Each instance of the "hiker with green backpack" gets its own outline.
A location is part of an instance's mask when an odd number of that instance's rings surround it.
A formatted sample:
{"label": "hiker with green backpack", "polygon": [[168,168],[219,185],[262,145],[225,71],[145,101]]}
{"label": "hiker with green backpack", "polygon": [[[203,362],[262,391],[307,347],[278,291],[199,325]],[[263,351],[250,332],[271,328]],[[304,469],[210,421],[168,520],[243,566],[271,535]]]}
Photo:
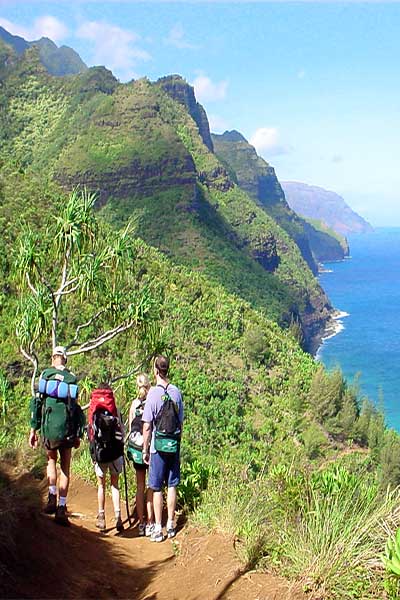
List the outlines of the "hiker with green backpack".
{"label": "hiker with green backpack", "polygon": [[[63,525],[69,525],[66,503],[70,479],[70,465],[72,448],[78,448],[84,432],[85,422],[84,414],[77,401],[78,393],[77,377],[66,368],[67,358],[66,347],[57,346],[53,349],[52,358],[52,366],[41,373],[39,380],[38,390],[30,405],[31,413],[31,426],[29,440],[29,445],[33,448],[38,447],[38,433],[39,431],[47,454],[47,475],[49,488],[47,504],[44,509],[45,514],[54,514],[56,522]],[[57,504],[57,462],[59,452],[61,473],[60,473],[58,490],[59,496]]]}
{"label": "hiker with green backpack", "polygon": [[167,487],[167,509],[168,513],[167,530],[167,538],[173,538],[176,534],[175,514],[177,497],[177,487],[180,481],[180,446],[184,414],[182,396],[180,390],[174,385],[170,383],[168,378],[169,362],[167,357],[160,355],[154,360],[153,371],[157,384],[149,389],[142,419],[144,423],[143,432],[143,461],[150,465],[148,485],[153,492],[153,499],[155,518],[155,525],[150,540],[156,542],[162,542],[164,538],[162,527],[163,496],[162,490],[165,483]]}
{"label": "hiker with green backpack", "polygon": [[137,398],[132,401],[129,413],[129,433],[127,443],[127,457],[132,463],[135,470],[136,478],[136,509],[139,522],[138,529],[139,536],[145,536],[150,537],[154,529],[154,518],[153,513],[152,490],[148,489],[146,493],[146,474],[149,466],[143,461],[143,423],[142,418],[148,392],[150,388],[150,381],[146,374],[141,374],[137,376],[136,382],[138,390]]}

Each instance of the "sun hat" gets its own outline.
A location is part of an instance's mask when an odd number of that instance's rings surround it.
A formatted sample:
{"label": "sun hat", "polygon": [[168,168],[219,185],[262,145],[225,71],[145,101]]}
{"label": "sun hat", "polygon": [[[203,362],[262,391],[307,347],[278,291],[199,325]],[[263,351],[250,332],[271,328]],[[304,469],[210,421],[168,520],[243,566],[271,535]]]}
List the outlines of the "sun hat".
{"label": "sun hat", "polygon": [[53,350],[52,356],[61,356],[65,359],[67,359],[67,355],[66,348],[63,346],[55,346]]}

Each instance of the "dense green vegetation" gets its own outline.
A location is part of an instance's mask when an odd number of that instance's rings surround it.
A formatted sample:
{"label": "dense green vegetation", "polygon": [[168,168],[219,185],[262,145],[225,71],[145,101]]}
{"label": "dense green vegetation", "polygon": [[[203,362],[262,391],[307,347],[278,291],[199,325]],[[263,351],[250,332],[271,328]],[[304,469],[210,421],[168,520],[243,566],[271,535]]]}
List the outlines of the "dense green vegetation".
{"label": "dense green vegetation", "polygon": [[347,253],[342,238],[327,228],[323,229],[319,223],[318,227],[299,216],[291,209],[286,201],[284,193],[273,168],[257,154],[255,150],[238,131],[228,131],[221,135],[213,134],[212,138],[216,154],[233,173],[238,185],[256,201],[289,235],[297,244],[304,259],[315,274],[318,269],[318,263],[330,260],[341,260]]}
{"label": "dense green vegetation", "polygon": [[[71,356],[70,365],[80,378],[82,405],[93,387],[105,378],[125,374],[134,367],[149,371],[149,356],[163,350],[172,356],[171,379],[183,390],[187,418],[182,450],[183,472],[180,501],[187,510],[195,509],[196,522],[233,534],[247,567],[269,565],[324,598],[383,598],[384,572],[379,560],[387,535],[398,526],[400,437],[385,428],[382,413],[337,371],[327,373],[298,343],[303,331],[297,320],[324,296],[291,237],[235,183],[234,178],[208,148],[184,105],[169,96],[162,85],[144,80],[120,87],[110,72],[98,67],[68,81],[51,79],[38,64],[36,50],[29,50],[24,59],[9,65],[0,92],[1,110],[0,219],[3,234],[0,243],[0,447],[25,448],[32,365],[22,357],[19,347],[33,338],[40,369],[48,364],[51,345],[52,308],[49,293],[59,279],[62,256],[70,240],[78,292],[63,299],[59,314],[58,343],[71,341],[81,323],[103,308],[102,321],[85,327],[85,340],[135,314],[135,325],[87,354]],[[125,415],[135,394],[134,377],[118,380],[115,394]],[[99,193],[96,211],[81,205],[88,196],[83,188],[69,194],[64,187],[86,182]],[[86,446],[75,455],[74,468],[87,478],[94,477]],[[288,327],[281,329],[278,323],[286,320]]]}
{"label": "dense green vegetation", "polygon": [[118,218],[120,224],[137,214],[140,224],[140,234],[144,240],[156,245],[178,262],[200,270],[285,325],[296,319],[302,326],[304,339],[307,345],[329,320],[331,308],[326,297],[306,265],[295,242],[270,216],[236,185],[225,168],[204,142],[197,125],[184,105],[167,93],[165,79],[153,85],[145,79],[120,86],[110,72],[103,68],[90,69],[78,76],[66,79],[51,78],[38,61],[37,50],[30,49],[7,70],[2,93],[3,111],[13,117],[3,122],[3,155],[8,162],[36,172],[45,172],[68,190],[81,183],[99,194],[99,203],[113,222]]}

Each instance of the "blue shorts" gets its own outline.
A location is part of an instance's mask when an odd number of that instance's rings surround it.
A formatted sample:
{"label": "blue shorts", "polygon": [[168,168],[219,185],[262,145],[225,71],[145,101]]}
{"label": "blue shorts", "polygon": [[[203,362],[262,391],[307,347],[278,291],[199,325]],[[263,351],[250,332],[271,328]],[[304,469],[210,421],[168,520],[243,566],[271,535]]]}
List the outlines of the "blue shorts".
{"label": "blue shorts", "polygon": [[150,465],[148,483],[149,488],[155,491],[160,491],[165,483],[169,487],[176,487],[180,481],[180,457],[179,452],[172,454],[163,453],[163,454],[156,452],[150,454]]}

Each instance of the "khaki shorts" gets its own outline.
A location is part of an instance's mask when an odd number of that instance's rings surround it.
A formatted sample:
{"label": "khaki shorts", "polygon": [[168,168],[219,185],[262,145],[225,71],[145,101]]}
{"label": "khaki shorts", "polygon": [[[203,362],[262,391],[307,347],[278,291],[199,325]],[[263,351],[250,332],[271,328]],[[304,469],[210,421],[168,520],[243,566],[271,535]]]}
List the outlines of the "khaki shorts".
{"label": "khaki shorts", "polygon": [[106,475],[109,470],[111,475],[118,475],[122,472],[123,466],[123,458],[122,456],[111,462],[103,463],[94,463],[95,468],[95,472],[97,476],[102,477]]}

